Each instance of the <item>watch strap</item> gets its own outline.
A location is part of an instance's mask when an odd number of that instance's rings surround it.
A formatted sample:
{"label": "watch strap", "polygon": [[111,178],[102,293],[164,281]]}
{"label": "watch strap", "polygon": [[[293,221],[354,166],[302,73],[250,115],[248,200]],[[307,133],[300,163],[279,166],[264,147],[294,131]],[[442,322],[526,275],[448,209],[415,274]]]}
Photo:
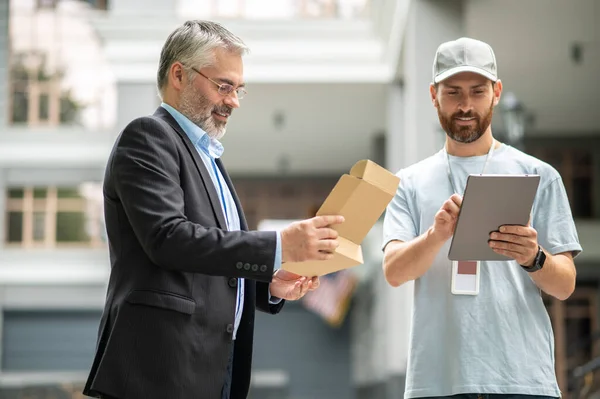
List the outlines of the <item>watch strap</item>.
{"label": "watch strap", "polygon": [[538,252],[535,257],[534,260],[533,265],[528,267],[523,265],[520,266],[526,271],[530,273],[538,271],[542,269],[544,264],[545,258],[545,254],[542,249],[538,244]]}

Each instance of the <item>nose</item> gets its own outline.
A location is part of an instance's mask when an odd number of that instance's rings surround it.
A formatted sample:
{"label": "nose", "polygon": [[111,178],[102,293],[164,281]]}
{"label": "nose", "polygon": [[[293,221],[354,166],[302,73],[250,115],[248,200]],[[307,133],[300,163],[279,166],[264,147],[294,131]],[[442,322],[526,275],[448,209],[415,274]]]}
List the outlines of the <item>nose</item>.
{"label": "nose", "polygon": [[472,104],[470,100],[469,96],[463,95],[460,99],[458,106],[459,110],[464,113],[467,113],[472,110]]}
{"label": "nose", "polygon": [[227,105],[232,108],[239,108],[240,104],[239,99],[236,92],[234,90],[233,92],[225,97],[224,102]]}

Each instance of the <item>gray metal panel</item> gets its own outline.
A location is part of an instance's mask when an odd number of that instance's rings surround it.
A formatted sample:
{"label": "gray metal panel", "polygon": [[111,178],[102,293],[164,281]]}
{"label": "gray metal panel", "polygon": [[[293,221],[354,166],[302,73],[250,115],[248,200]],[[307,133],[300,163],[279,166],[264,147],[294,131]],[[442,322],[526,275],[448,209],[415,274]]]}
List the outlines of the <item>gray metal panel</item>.
{"label": "gray metal panel", "polygon": [[[288,395],[279,398],[310,399],[316,398],[339,399],[351,399],[355,398],[351,378],[350,337],[349,322],[338,328],[331,328],[316,315],[308,311],[298,303],[287,302],[281,313],[275,316],[257,312],[256,318],[253,372],[264,370],[284,370],[289,378]],[[251,398],[265,397],[265,391],[251,390]]]}
{"label": "gray metal panel", "polygon": [[89,370],[93,359],[100,316],[102,312],[86,311],[5,311],[3,323],[2,362],[2,371],[80,371]]}
{"label": "gray metal panel", "polygon": [[405,375],[391,375],[384,381],[376,382],[369,384],[362,385],[357,387],[357,399],[400,399],[404,397],[405,385]]}

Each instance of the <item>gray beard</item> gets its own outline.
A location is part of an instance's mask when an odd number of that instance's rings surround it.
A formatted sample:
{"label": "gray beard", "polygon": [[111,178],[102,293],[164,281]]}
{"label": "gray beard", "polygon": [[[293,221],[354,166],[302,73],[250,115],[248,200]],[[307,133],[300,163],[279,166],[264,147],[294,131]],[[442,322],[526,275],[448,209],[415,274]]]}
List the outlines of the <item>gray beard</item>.
{"label": "gray beard", "polygon": [[225,123],[218,121],[212,116],[212,112],[215,108],[206,97],[199,93],[199,91],[194,88],[190,82],[182,93],[179,106],[179,111],[191,121],[205,132],[210,138],[219,140],[226,134],[226,121]]}

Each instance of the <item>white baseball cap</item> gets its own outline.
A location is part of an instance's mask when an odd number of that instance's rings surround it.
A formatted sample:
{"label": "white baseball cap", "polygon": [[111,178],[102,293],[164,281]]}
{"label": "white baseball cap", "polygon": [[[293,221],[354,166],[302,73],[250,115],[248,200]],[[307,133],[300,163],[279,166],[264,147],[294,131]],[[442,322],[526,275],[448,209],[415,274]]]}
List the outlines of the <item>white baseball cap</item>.
{"label": "white baseball cap", "polygon": [[470,38],[463,37],[456,40],[443,43],[438,48],[435,55],[433,66],[433,82],[436,84],[454,75],[463,72],[471,72],[479,74],[494,82],[498,81],[497,67],[495,55],[490,45],[481,41]]}

